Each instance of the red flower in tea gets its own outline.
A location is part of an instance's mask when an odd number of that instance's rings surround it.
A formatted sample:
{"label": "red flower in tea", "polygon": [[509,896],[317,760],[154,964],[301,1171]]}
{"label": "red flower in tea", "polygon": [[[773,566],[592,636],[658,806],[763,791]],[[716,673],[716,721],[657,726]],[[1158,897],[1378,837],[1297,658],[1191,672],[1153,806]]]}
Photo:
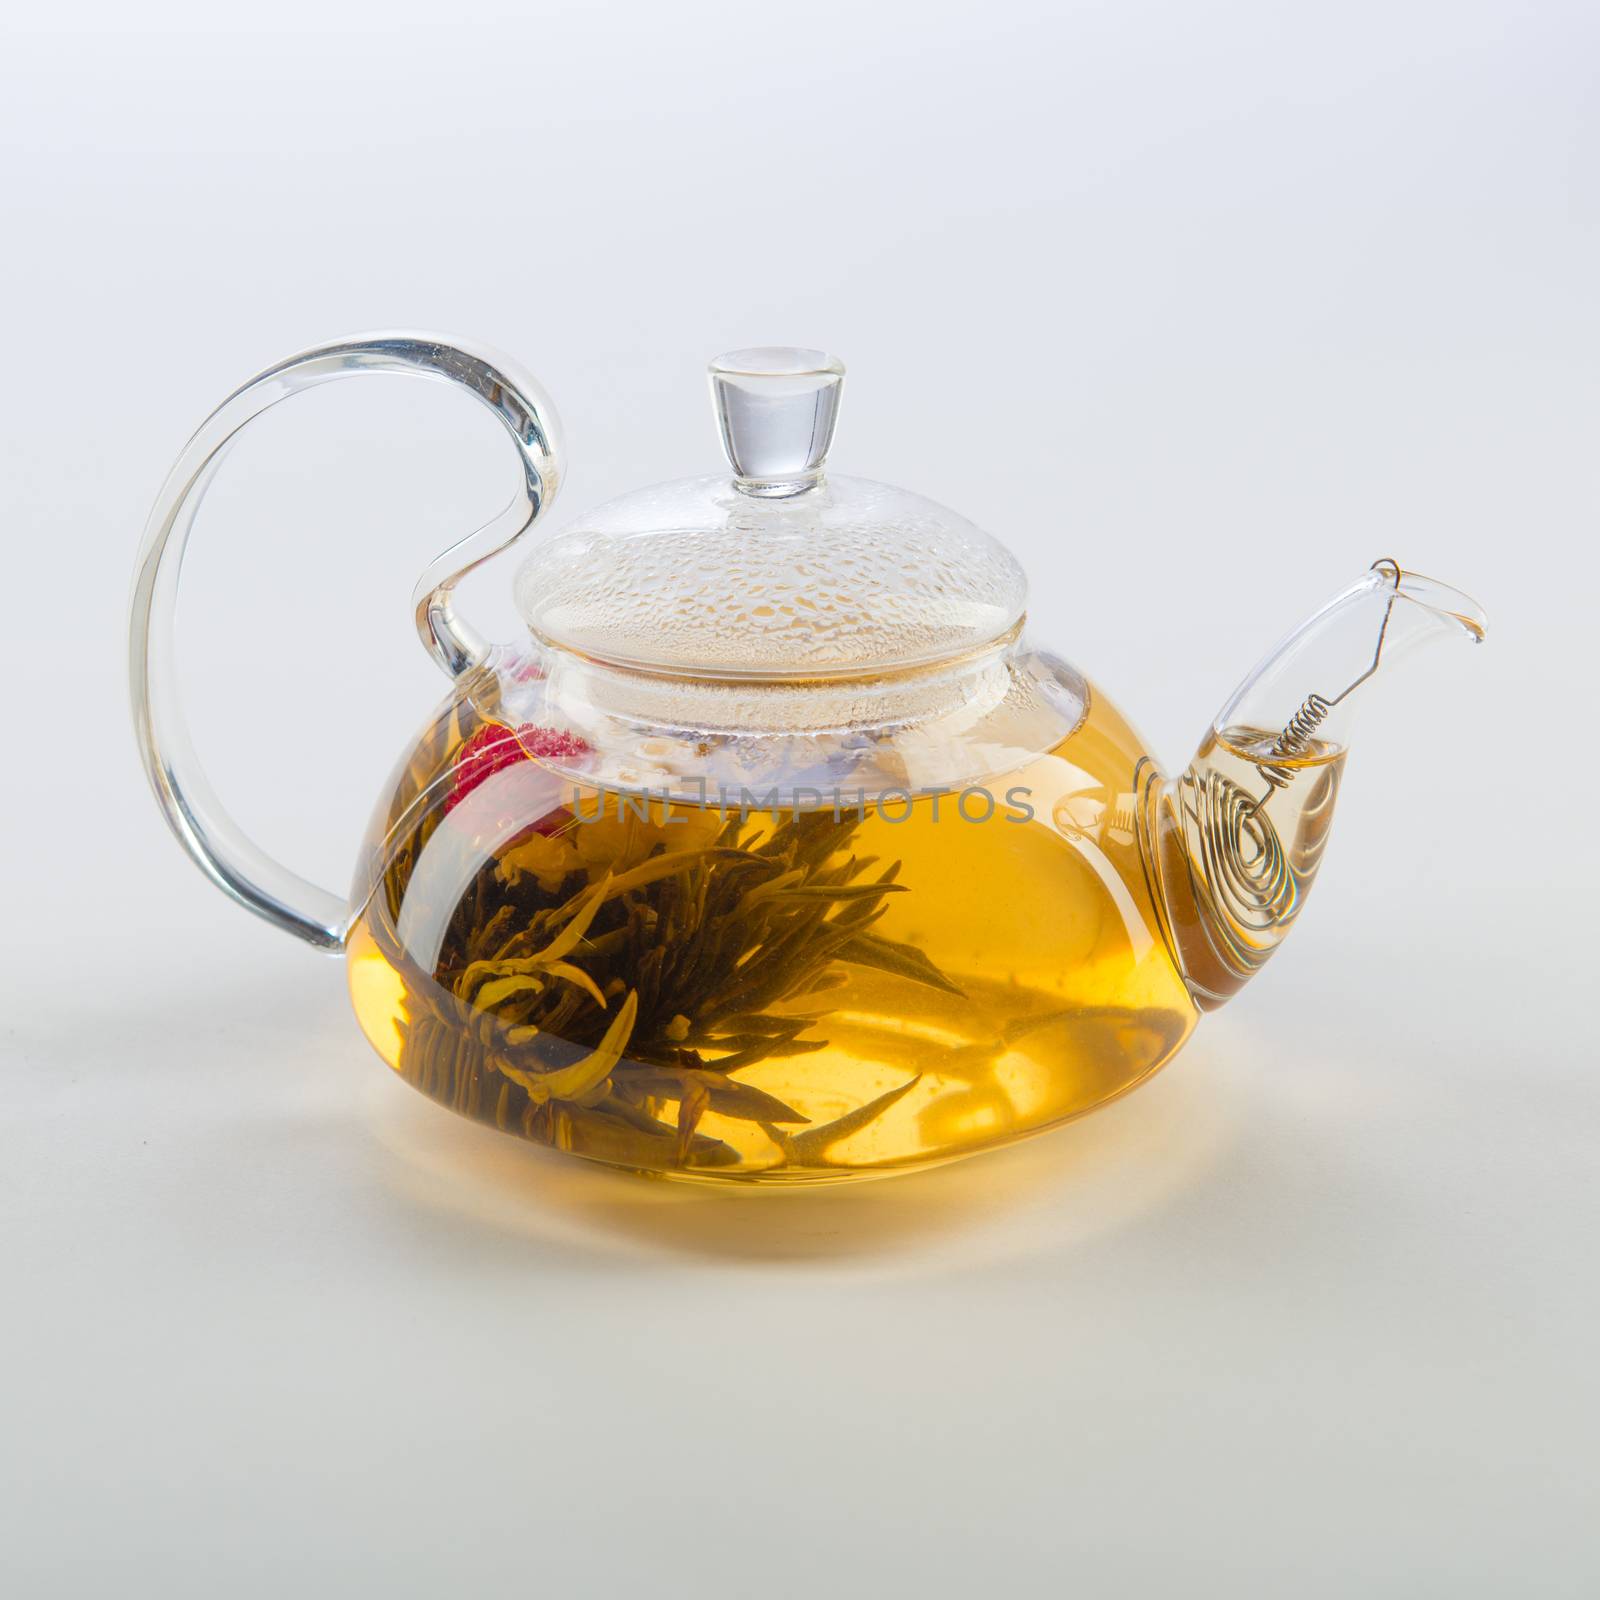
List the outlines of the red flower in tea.
{"label": "red flower in tea", "polygon": [[524,684],[543,680],[546,675],[538,657],[512,656],[501,670],[516,683]]}
{"label": "red flower in tea", "polygon": [[524,723],[517,731],[516,737],[528,757],[558,760],[576,760],[590,753],[591,747],[580,737],[568,731]]}
{"label": "red flower in tea", "polygon": [[566,761],[576,760],[590,753],[590,746],[580,737],[568,731],[525,723],[515,730],[496,724],[488,724],[478,730],[461,747],[456,758],[452,787],[443,807],[447,814],[493,775],[524,760],[536,758]]}

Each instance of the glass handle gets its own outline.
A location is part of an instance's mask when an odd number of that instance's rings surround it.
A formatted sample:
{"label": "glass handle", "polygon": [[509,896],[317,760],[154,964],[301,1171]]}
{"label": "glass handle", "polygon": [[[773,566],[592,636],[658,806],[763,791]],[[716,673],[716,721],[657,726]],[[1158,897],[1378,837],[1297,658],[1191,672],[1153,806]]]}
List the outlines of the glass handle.
{"label": "glass handle", "polygon": [[421,576],[413,596],[417,626],[425,646],[451,677],[483,659],[489,646],[454,611],[451,592],[464,575],[525,533],[554,497],[559,479],[559,421],[545,392],[508,362],[473,346],[425,335],[400,333],[341,339],[309,349],[265,370],[223,402],[197,431],[169,475],[149,519],[135,579],[130,618],[130,673],[135,728],[144,764],[161,809],[178,839],[210,879],[247,909],[325,951],[343,947],[350,910],[346,898],[314,885],[269,857],[242,833],[216,800],[193,748],[180,700],[175,665],[175,619],[182,558],[196,514],[230,444],[250,421],[287,397],[329,381],[366,373],[409,374],[458,384],[494,412],[515,443],[521,468],[519,486],[507,508],[490,523],[443,553]]}

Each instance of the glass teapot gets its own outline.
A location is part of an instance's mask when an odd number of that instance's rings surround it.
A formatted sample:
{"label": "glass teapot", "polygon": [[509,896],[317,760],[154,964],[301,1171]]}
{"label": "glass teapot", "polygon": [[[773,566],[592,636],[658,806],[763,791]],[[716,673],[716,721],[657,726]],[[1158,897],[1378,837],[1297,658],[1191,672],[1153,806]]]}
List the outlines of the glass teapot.
{"label": "glass teapot", "polygon": [[[1025,635],[1026,581],[1013,556],[969,521],[917,495],[825,472],[845,369],[815,350],[745,349],[711,363],[711,392],[730,471],[646,488],[598,507],[534,550],[514,581],[526,637],[491,646],[455,613],[455,583],[544,517],[560,483],[560,428],[545,392],[509,362],[466,343],[401,334],[336,341],[280,362],[225,400],[180,457],[151,517],[133,594],[131,658],[135,723],[150,781],[170,825],[203,872],[244,906],[322,950],[343,953],[360,1027],[389,1066],[432,1099],[513,1135],[635,1171],[709,1181],[818,1182],[911,1170],[1015,1140],[1088,1112],[1153,1074],[1280,946],[1316,877],[1337,797],[1356,692],[1410,647],[1430,638],[1483,639],[1483,615],[1468,597],[1383,559],[1287,638],[1229,699],[1185,772],[1166,778],[1107,695]],[[520,491],[507,513],[433,563],[415,590],[416,626],[452,688],[381,792],[347,898],[316,887],[268,858],[233,826],[208,788],[187,736],[171,661],[182,551],[203,492],[238,430],[293,392],[369,372],[421,375],[462,385],[500,419],[518,450]]]}

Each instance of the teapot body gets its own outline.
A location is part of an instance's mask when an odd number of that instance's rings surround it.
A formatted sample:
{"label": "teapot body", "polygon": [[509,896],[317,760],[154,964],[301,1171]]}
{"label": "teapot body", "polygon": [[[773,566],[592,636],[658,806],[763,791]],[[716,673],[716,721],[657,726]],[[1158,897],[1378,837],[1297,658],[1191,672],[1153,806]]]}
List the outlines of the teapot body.
{"label": "teapot body", "polygon": [[[1384,557],[1294,631],[1239,685],[1181,775],[1165,779],[1114,704],[1066,663],[1027,644],[1025,575],[1005,546],[944,506],[887,485],[825,473],[844,367],[823,353],[785,347],[734,352],[711,363],[712,396],[730,473],[675,480],[620,496],[534,549],[515,584],[525,638],[493,647],[455,611],[459,579],[532,530],[561,483],[560,425],[543,389],[500,356],[435,335],[379,334],[322,344],[269,368],[224,401],[188,442],[151,513],[135,579],[129,635],[134,724],[151,786],[171,829],[204,873],[239,904],[321,950],[344,954],[361,1027],[393,1070],[440,1103],[517,1136],[631,1170],[702,1181],[806,1184],[905,1171],[1007,1143],[1082,1114],[1131,1088],[1171,1059],[1203,1011],[1224,1004],[1262,969],[1295,924],[1321,866],[1344,766],[1353,705],[1385,667],[1428,639],[1483,640],[1487,622],[1472,598]],[[502,514],[435,560],[412,595],[417,633],[453,686],[380,796],[349,897],[312,885],[250,841],[213,794],[189,738],[174,662],[179,573],[203,494],[241,428],[292,393],[373,372],[448,382],[492,413],[515,446],[516,490]]]}
{"label": "teapot body", "polygon": [[686,799],[683,774],[723,742],[664,729],[619,760],[561,725],[542,665],[506,654],[462,677],[381,796],[363,851],[347,953],[351,996],[365,1034],[396,1073],[440,1103],[510,1134],[632,1170],[707,1181],[824,1182],[915,1169],[1009,1142],[1086,1113],[1162,1067],[1189,1035],[1197,1013],[1165,943],[1130,806],[1144,750],[1127,722],[1090,686],[1079,722],[1060,740],[972,783],[758,793],[746,784]]}

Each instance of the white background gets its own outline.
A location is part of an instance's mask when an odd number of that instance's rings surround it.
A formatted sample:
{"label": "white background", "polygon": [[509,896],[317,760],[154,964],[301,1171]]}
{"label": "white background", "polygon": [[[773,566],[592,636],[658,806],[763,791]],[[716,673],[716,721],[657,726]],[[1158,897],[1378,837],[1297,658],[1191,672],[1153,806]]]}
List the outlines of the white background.
{"label": "white background", "polygon": [[[1596,1049],[1595,469],[1600,403],[1600,25],[1584,3],[755,4],[392,4],[39,8],[0,40],[0,500],[6,559],[0,1109],[0,1587],[30,1595],[921,1593],[1553,1596],[1595,1593]],[[1422,656],[1365,706],[1328,871],[1286,953],[1150,1087],[1067,1131],[929,1175],[810,1196],[700,1193],[584,1169],[448,1117],[380,1069],[348,1014],[339,969],[231,907],[180,856],[147,796],[126,720],[123,605],[143,515],[190,428],[250,372],[321,337],[393,325],[458,331],[513,351],[558,397],[572,446],[561,515],[633,485],[715,464],[703,360],[752,341],[820,344],[851,367],[835,465],[919,488],[1002,535],[1032,571],[1034,629],[1111,689],[1169,763],[1181,765],[1232,685],[1281,631],[1384,554],[1478,595],[1492,618],[1489,644]],[[323,390],[261,423],[217,487],[187,572],[184,647],[197,735],[220,790],[252,832],[313,876],[340,885],[383,774],[444,687],[412,637],[406,597],[423,562],[501,503],[512,465],[493,423],[447,391],[392,382]],[[506,560],[462,596],[485,627],[511,629]]]}

